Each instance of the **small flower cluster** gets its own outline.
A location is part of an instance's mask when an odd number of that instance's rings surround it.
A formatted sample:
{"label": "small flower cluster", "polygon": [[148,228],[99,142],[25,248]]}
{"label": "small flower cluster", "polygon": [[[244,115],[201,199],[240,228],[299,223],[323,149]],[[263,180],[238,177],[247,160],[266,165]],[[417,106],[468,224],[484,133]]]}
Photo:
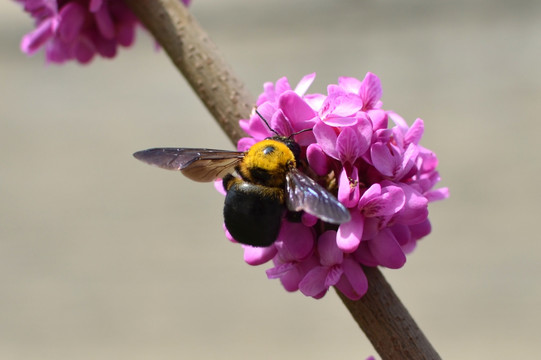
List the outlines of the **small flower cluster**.
{"label": "small flower cluster", "polygon": [[[134,42],[136,25],[140,24],[135,16],[122,0],[14,0],[23,4],[24,9],[34,17],[36,22],[36,29],[24,36],[21,42],[21,50],[28,55],[32,55],[44,46],[47,62],[62,63],[69,60],[75,60],[84,64],[90,62],[96,54],[109,58],[115,57],[118,46],[128,47]],[[187,6],[191,0],[181,0]]]}
{"label": "small flower cluster", "polygon": [[[266,83],[257,103],[258,110],[276,131],[285,137],[307,128],[314,130],[296,135],[295,139],[302,148],[302,157],[316,175],[325,178],[334,177],[338,200],[348,208],[352,220],[337,227],[323,226],[312,216],[304,214],[300,223],[290,222],[284,219],[277,241],[269,247],[259,248],[244,245],[244,259],[248,264],[259,265],[271,260],[275,265],[267,271],[268,278],[279,278],[287,291],[299,290],[307,296],[318,298],[324,296],[330,286],[335,286],[350,299],[357,300],[367,292],[368,284],[361,266],[382,266],[394,269],[402,267],[406,261],[406,254],[414,249],[418,240],[431,231],[427,208],[428,202],[448,198],[448,188],[432,189],[441,178],[436,170],[437,158],[433,152],[419,145],[424,128],[424,122],[419,118],[410,126],[396,113],[382,109],[380,80],[376,75],[369,72],[362,81],[349,77],[340,77],[337,84],[327,86],[327,95],[306,93],[316,74],[306,75],[292,91],[286,77],[279,79],[276,84]],[[243,138],[238,142],[238,150],[245,151],[255,143],[273,135],[257,114],[239,122],[249,137]]]}

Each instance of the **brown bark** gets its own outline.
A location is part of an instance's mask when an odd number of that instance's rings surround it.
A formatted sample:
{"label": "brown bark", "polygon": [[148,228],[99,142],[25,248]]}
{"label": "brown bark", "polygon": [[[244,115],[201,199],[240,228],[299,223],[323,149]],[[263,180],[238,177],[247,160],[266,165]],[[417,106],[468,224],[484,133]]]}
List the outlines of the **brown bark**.
{"label": "brown bark", "polygon": [[336,289],[339,296],[381,357],[386,360],[402,360],[441,359],[437,353],[388,283],[379,269],[375,268],[363,267],[369,283],[368,292],[359,300],[355,301],[349,299]]}

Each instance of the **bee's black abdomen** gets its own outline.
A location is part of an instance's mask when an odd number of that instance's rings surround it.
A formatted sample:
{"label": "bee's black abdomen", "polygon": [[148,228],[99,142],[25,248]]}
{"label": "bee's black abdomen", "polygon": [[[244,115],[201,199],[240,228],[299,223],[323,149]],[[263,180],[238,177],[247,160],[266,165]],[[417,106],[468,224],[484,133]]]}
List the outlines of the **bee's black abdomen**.
{"label": "bee's black abdomen", "polygon": [[268,188],[240,181],[232,183],[227,192],[224,208],[224,219],[226,227],[235,240],[244,244],[260,247],[266,247],[274,243],[279,233],[284,207],[280,197],[281,190],[277,188]]}

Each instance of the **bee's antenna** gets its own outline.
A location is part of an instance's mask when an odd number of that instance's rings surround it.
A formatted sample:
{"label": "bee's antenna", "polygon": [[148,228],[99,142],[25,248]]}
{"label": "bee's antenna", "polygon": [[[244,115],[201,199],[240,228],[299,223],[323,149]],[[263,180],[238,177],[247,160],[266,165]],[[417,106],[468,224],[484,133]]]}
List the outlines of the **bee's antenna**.
{"label": "bee's antenna", "polygon": [[282,136],[281,135],[277,133],[274,129],[271,128],[269,124],[266,120],[259,112],[256,108],[255,110],[256,114],[260,117],[269,129],[272,132],[278,136]]}
{"label": "bee's antenna", "polygon": [[[261,118],[266,125],[270,131],[277,135],[281,137],[281,135],[277,133],[274,129],[271,128],[269,124],[266,120],[259,112],[256,108],[255,110],[256,114]],[[291,135],[287,137],[290,139],[294,136],[304,132],[310,131],[314,130],[311,128],[307,128],[302,130],[301,130],[291,134]]]}
{"label": "bee's antenna", "polygon": [[314,129],[310,128],[306,128],[306,129],[301,130],[291,134],[288,138],[292,138],[292,137],[301,133],[308,132],[306,131],[311,131]]}

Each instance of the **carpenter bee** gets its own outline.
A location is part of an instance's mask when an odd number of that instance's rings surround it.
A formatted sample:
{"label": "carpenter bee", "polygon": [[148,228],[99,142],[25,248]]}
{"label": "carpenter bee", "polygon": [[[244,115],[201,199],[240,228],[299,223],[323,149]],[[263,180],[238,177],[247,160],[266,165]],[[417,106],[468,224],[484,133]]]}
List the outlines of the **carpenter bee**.
{"label": "carpenter bee", "polygon": [[134,157],[144,162],[164,169],[180,171],[189,179],[200,182],[209,182],[222,177],[226,196],[223,213],[225,226],[234,239],[241,243],[258,247],[267,247],[274,243],[278,235],[283,217],[286,209],[292,212],[304,211],[328,223],[338,224],[350,221],[350,212],[331,193],[297,168],[299,163],[300,147],[292,138],[296,133],[288,137],[281,136],[271,128],[262,116],[258,113],[264,122],[275,135],[255,144],[245,152],[198,148],[156,148],[135,152]]}

